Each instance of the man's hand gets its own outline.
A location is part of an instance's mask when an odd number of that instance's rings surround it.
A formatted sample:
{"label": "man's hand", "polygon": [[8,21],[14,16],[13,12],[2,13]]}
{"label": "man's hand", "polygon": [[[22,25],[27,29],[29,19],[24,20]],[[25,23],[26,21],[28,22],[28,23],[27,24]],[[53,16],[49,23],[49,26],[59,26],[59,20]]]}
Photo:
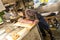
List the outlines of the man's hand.
{"label": "man's hand", "polygon": [[37,24],[38,24],[39,20],[35,20],[34,23]]}

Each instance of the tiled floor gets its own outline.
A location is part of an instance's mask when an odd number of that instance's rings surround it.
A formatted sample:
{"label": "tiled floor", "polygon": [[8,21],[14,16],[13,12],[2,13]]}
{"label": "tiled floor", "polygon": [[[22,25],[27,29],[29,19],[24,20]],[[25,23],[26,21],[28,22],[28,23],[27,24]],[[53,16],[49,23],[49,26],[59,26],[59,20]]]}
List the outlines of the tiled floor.
{"label": "tiled floor", "polygon": [[57,39],[55,40],[60,40],[60,28],[54,31],[53,30],[54,37]]}
{"label": "tiled floor", "polygon": [[[56,40],[60,40],[60,28],[56,29],[58,30],[53,29],[52,31],[53,35]],[[49,37],[49,36],[45,37],[48,39],[46,40],[50,40]]]}

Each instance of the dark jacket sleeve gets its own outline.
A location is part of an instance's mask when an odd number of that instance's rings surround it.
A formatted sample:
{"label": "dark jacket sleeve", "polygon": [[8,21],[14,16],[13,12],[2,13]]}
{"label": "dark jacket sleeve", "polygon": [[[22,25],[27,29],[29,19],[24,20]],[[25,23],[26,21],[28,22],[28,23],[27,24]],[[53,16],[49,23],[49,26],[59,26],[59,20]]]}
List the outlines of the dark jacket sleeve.
{"label": "dark jacket sleeve", "polygon": [[46,28],[49,28],[49,24],[45,21],[44,17],[37,13],[36,13],[38,20],[39,18],[39,23],[43,23],[41,24],[45,25]]}

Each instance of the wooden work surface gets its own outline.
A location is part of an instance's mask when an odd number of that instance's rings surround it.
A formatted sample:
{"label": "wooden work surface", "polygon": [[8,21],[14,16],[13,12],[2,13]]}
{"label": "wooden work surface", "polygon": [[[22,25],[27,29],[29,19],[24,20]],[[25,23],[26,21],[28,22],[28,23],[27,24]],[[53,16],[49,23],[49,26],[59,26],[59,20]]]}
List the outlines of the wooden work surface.
{"label": "wooden work surface", "polygon": [[[36,40],[42,39],[38,36],[40,36],[38,31],[37,26],[36,27],[32,27],[36,25],[36,24],[34,24],[30,27],[22,27],[14,26],[14,23],[6,23],[2,25],[1,24],[1,28],[0,32],[1,31],[2,32],[0,38],[1,37],[4,37],[0,39],[7,40],[5,39],[10,40],[31,40],[29,39],[33,40],[38,39]],[[3,33],[1,30],[3,30],[4,31]],[[21,25],[20,24],[20,26],[21,26]],[[25,39],[25,37],[26,37],[26,38]],[[31,39],[31,37],[32,37],[32,38]],[[12,39],[9,39],[10,38]]]}
{"label": "wooden work surface", "polygon": [[24,38],[21,40],[41,40],[41,35],[39,34],[37,26],[35,26]]}
{"label": "wooden work surface", "polygon": [[[19,19],[22,20],[18,22],[13,25],[18,26],[26,28],[26,29],[21,32],[24,32],[22,36],[24,37],[21,38],[19,39],[26,40],[33,40],[38,39],[36,40],[41,40],[38,30],[36,24],[38,23],[36,21],[32,21],[24,19],[24,20]],[[20,34],[20,33],[19,32],[19,34]]]}

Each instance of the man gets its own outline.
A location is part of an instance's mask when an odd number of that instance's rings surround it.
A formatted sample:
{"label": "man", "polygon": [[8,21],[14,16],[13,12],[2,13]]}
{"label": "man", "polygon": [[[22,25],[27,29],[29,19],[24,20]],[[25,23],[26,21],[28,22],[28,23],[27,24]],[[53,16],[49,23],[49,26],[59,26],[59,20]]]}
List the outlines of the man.
{"label": "man", "polygon": [[39,29],[41,32],[44,39],[46,36],[45,29],[50,35],[51,40],[54,40],[54,36],[53,38],[52,33],[50,29],[49,30],[49,26],[43,17],[44,16],[42,16],[39,14],[37,14],[39,13],[34,10],[29,9],[25,11],[26,18],[32,20],[37,20],[38,19],[39,20],[38,27],[39,25]]}

